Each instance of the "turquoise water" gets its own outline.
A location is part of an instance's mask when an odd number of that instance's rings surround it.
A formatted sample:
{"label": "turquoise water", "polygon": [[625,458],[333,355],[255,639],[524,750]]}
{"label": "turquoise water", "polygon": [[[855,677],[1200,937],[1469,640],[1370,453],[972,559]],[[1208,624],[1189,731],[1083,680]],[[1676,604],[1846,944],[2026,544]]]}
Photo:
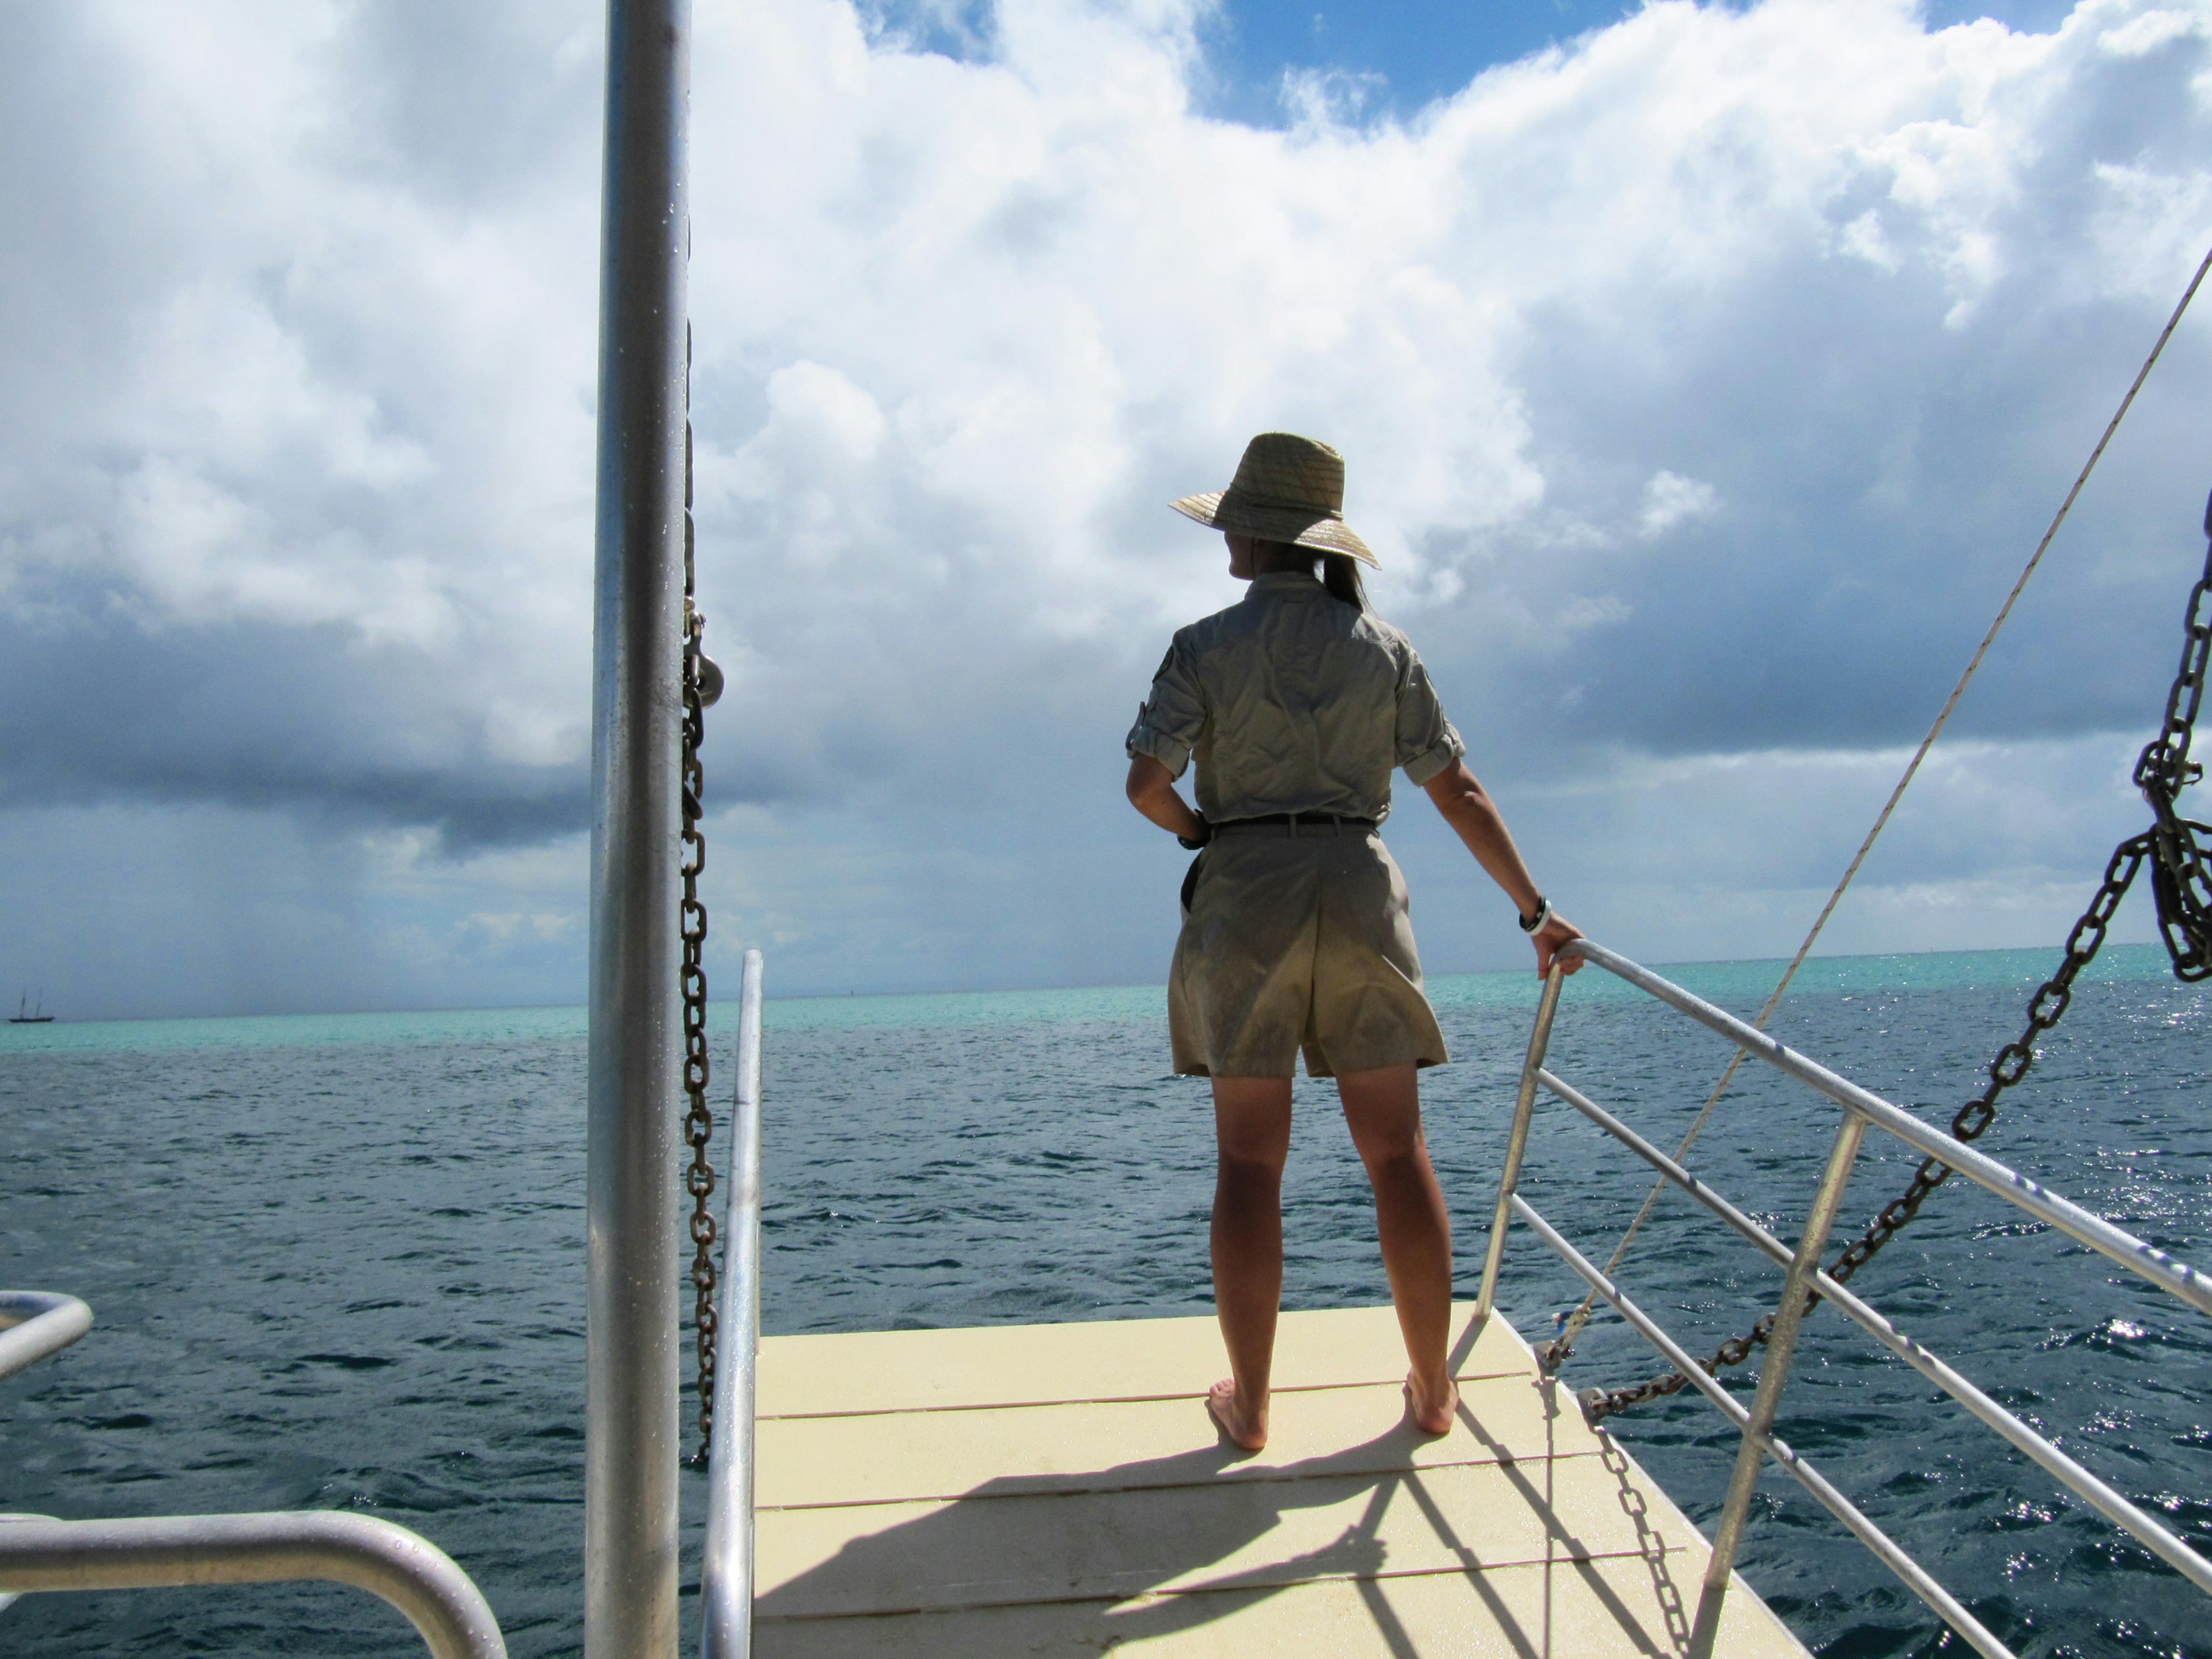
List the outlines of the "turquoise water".
{"label": "turquoise water", "polygon": [[[76,1022],[0,1027],[0,1056],[18,1053],[118,1052],[501,1042],[581,1036],[586,1032],[586,1009],[579,1006],[481,1010]],[[767,998],[763,1029],[772,1032],[1140,1020],[1158,1014],[1164,993],[1158,986],[786,999]],[[1803,996],[1902,990],[2033,989],[2056,966],[2056,953],[2046,950],[1813,957],[1800,970],[1793,988]],[[1723,1006],[1753,1012],[1770,994],[1786,961],[1753,960],[1654,966],[1675,982]],[[1534,1008],[1538,987],[1532,973],[1511,972],[1436,976],[1427,983],[1432,1002],[1439,1008]],[[2155,945],[2109,946],[2081,976],[2090,982],[2161,978],[2167,971],[2165,952]],[[1582,999],[1633,1000],[1641,994],[1605,975],[1591,975],[1577,986]],[[734,1002],[713,1004],[715,1022],[726,1029],[735,1023]]]}
{"label": "turquoise water", "polygon": [[[579,1009],[15,1026],[0,1032],[0,1121],[9,1128],[0,1278],[84,1296],[99,1322],[83,1343],[0,1387],[0,1508],[80,1516],[325,1506],[389,1516],[446,1547],[486,1589],[518,1656],[573,1654],[580,1643],[584,1024]],[[1204,1085],[1168,1074],[1161,992],[1145,988],[774,1000],[767,1006],[763,1322],[771,1334],[1204,1312],[1212,1143]],[[2212,1553],[2212,1323],[1955,1183],[1857,1282],[1862,1292],[2081,1459]],[[2212,1656],[2206,1602],[1846,1326],[1815,1317],[1793,1375],[1781,1431],[2024,1655]],[[2154,946],[2109,950],[1983,1146],[2186,1260],[2212,1262],[2212,989],[2175,984]],[[1972,1091],[2055,951],[1816,959],[1777,1019],[1784,1040],[1938,1122]],[[0,1650],[74,1659],[127,1652],[400,1656],[421,1650],[397,1615],[343,1589],[275,1586],[244,1592],[33,1596],[0,1614]],[[1518,973],[1439,979],[1431,988],[1456,1063],[1424,1076],[1425,1115],[1472,1292],[1536,981]],[[1742,1570],[1806,1641],[1836,1659],[1948,1652],[1930,1615],[1791,1486],[1762,1487]],[[1598,972],[1570,985],[1552,1051],[1554,1067],[1661,1140],[1678,1136],[1717,1075],[1727,1046]],[[1285,1206],[1288,1306],[1370,1304],[1384,1296],[1364,1185],[1326,1087],[1304,1081]],[[1693,1162],[1717,1187],[1789,1237],[1834,1128],[1832,1107],[1756,1067],[1724,1099]],[[1662,1204],[1622,1275],[1639,1300],[1700,1352],[1772,1305],[1772,1270],[1681,1204]],[[1523,1191],[1574,1240],[1601,1255],[1649,1189],[1644,1170],[1564,1108],[1546,1109],[1532,1135]],[[1688,1395],[1614,1421],[1626,1441],[1697,1520],[1711,1525],[1735,1445],[1709,1405]],[[1511,1236],[1500,1306],[1523,1332],[1542,1332],[1577,1286],[1520,1231]],[[1567,1373],[1573,1387],[1624,1382],[1653,1368],[1633,1334],[1599,1321]],[[1726,1007],[1755,1011],[1780,963],[1686,964],[1668,974]],[[1845,1206],[1855,1226],[1902,1184],[1915,1159],[1875,1137]],[[687,1477],[687,1549],[696,1549],[698,1484]],[[715,1008],[718,1066],[735,1021]]]}

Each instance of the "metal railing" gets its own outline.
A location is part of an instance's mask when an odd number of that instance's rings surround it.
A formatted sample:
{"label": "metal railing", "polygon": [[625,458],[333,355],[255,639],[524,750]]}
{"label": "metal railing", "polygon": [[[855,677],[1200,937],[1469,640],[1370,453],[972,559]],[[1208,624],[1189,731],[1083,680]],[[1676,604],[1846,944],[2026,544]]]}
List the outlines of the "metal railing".
{"label": "metal railing", "polygon": [[52,1292],[0,1290],[0,1379],[4,1379],[76,1341],[90,1329],[93,1321],[89,1305],[73,1297]]}
{"label": "metal railing", "polygon": [[0,1525],[0,1590],[17,1592],[146,1589],[311,1580],[338,1582],[377,1595],[408,1618],[436,1659],[505,1659],[506,1650],[497,1621],[479,1590],[451,1558],[414,1532],[379,1518],[338,1511],[299,1511],[82,1521],[9,1516]]}
{"label": "metal railing", "polygon": [[721,1348],[714,1383],[714,1433],[709,1460],[709,1490],[702,1577],[703,1659],[750,1659],[754,1576],[754,1461],[760,1276],[760,1097],[763,957],[757,949],[744,956],[729,1194],[725,1234],[727,1243],[718,1323]]}
{"label": "metal railing", "polygon": [[[1735,1425],[1742,1438],[1712,1543],[1692,1636],[1692,1654],[1709,1655],[1760,1468],[1771,1456],[1986,1659],[2015,1656],[1932,1577],[1771,1431],[1803,1317],[1818,1301],[1831,1304],[2115,1525],[2124,1529],[2206,1594],[2212,1595],[2212,1564],[2156,1519],[2098,1479],[1826,1273],[1819,1266],[1865,1131],[1880,1128],[2205,1313],[2212,1313],[2212,1279],[1794,1051],[1762,1032],[1614,952],[1584,939],[1565,947],[1820,1092],[1844,1109],[1803,1231],[1792,1250],[1644,1138],[1545,1066],[1564,976],[1556,967],[1544,988],[1522,1071],[1478,1303],[1478,1319],[1492,1310],[1510,1221],[1516,1216]],[[1747,1408],[1517,1193],[1518,1182],[1539,1088],[1554,1096],[1632,1151],[1786,1271],[1752,1404]]]}
{"label": "metal railing", "polygon": [[[313,1510],[76,1521],[29,1515],[0,1515],[0,1611],[27,1593],[161,1588],[314,1580],[340,1583],[375,1595],[408,1618],[436,1659],[507,1659],[503,1638],[493,1611],[467,1574],[447,1554],[417,1534],[387,1521],[342,1511]],[[0,1291],[0,1378],[78,1340],[92,1324],[91,1309],[78,1298],[48,1292]]]}

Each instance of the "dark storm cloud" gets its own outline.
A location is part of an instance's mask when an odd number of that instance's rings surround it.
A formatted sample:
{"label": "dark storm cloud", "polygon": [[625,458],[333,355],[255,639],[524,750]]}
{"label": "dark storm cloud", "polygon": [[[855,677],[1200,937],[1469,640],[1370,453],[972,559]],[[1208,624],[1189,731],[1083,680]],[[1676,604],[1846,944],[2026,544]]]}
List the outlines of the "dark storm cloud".
{"label": "dark storm cloud", "polygon": [[[1352,458],[1352,517],[1385,556],[1376,599],[1417,640],[1480,756],[1591,890],[1620,870],[1619,915],[1739,866],[1760,870],[1759,927],[1811,874],[1935,709],[2199,255],[2212,204],[2212,1],[2096,0],[2046,37],[1982,24],[1933,37],[1907,0],[1650,7],[1552,57],[1500,68],[1408,120],[1346,121],[1319,99],[1263,131],[1195,110],[1203,7],[1175,0],[1003,5],[960,60],[896,49],[841,0],[700,5],[692,108],[701,596],[732,690],[709,725],[709,800],[775,870],[717,856],[724,902],[819,972],[939,949],[940,977],[1122,974],[1158,940],[1119,883],[1152,852],[1119,800],[1120,737],[1174,627],[1236,598],[1214,544],[1164,503],[1224,483],[1250,431],[1286,426],[1337,441]],[[464,936],[555,938],[577,902],[587,765],[599,17],[596,6],[302,4],[0,8],[0,799],[18,817],[125,811],[152,845],[162,811],[267,816],[294,830],[415,830],[507,895],[480,906],[448,885],[434,927],[409,884],[452,877],[366,860],[331,878],[449,969]],[[2202,316],[2185,327],[1954,728],[1979,758],[1930,779],[1932,833],[1893,873],[1966,895],[1996,870],[2094,854],[1961,839],[2007,778],[2021,820],[2061,823],[2065,791],[2116,786],[2107,763],[2156,713],[2195,563],[2212,354]],[[1638,861],[1638,800],[1668,802],[1665,860]]]}
{"label": "dark storm cloud", "polygon": [[[1761,18],[1666,9],[1610,32],[1565,64],[1492,76],[1461,101],[1523,116],[1263,136],[1182,118],[1082,176],[1057,167],[1051,13],[1026,14],[997,107],[948,116],[941,70],[879,52],[868,98],[809,59],[838,9],[795,4],[752,24],[702,13],[698,314],[708,598],[753,720],[729,738],[745,799],[823,798],[870,772],[951,798],[921,758],[933,741],[985,729],[1057,766],[1045,716],[1117,729],[1178,591],[1218,604],[1203,553],[1157,507],[1231,462],[1241,428],[1284,419],[1327,430],[1354,454],[1354,501],[1393,556],[1378,591],[1474,706],[1510,708],[1498,751],[1586,766],[1623,747],[1658,754],[1893,744],[1917,730],[2056,500],[2164,303],[2173,249],[2141,246],[2118,283],[2093,252],[2187,178],[2207,145],[2202,32],[2080,40],[1992,100],[2006,118],[1984,129],[1906,27],[1825,84]],[[124,28],[135,11],[9,14],[14,209],[44,234],[11,243],[39,306],[15,312],[6,348],[18,383],[0,517],[22,605],[50,611],[46,573],[91,564],[109,579],[70,590],[146,621],[141,654],[242,698],[234,735],[214,712],[148,744],[13,739],[16,799],[112,787],[424,822],[471,846],[570,827],[581,755],[595,28],[592,8],[408,6],[314,13],[244,50],[221,28],[183,21],[167,58]],[[2185,335],[1960,728],[2010,738],[2124,728],[2142,719],[2197,482],[2175,466],[2208,354]],[[1187,239],[1154,270],[1124,200],[1178,229],[1159,178],[1194,165],[1252,171],[1257,210],[1219,248]],[[1244,354],[1255,313],[1333,307],[1340,348]],[[343,679],[265,712],[264,686],[311,660],[351,661],[387,718],[358,719]],[[1135,99],[1181,96],[1155,38],[1124,31],[1106,58]],[[1001,242],[1009,210],[1050,202],[1053,232],[1010,264]],[[1928,84],[1876,111],[1849,75],[1882,62]],[[1719,70],[1708,43],[1733,30],[1773,84]],[[986,141],[1042,159],[979,178],[967,149]],[[94,679],[69,699],[108,726],[119,690]],[[750,84],[770,61],[785,83],[830,75],[820,97]],[[748,58],[730,57],[732,27],[785,30]],[[1360,191],[1405,198],[1399,217],[1366,222]],[[546,711],[522,736],[501,699]]]}
{"label": "dark storm cloud", "polygon": [[206,805],[289,811],[337,829],[426,827],[452,855],[534,842],[590,827],[589,780],[585,765],[522,766],[495,757],[443,701],[428,664],[356,649],[337,626],[310,629],[237,623],[149,633],[114,618],[43,626],[0,622],[0,808],[125,805]]}
{"label": "dark storm cloud", "polygon": [[[1560,497],[1612,501],[1618,517],[1633,517],[1637,489],[1655,466],[1677,466],[1714,485],[1718,510],[1657,538],[1646,556],[1589,556],[1579,570],[1621,602],[1623,619],[1593,629],[1549,672],[1575,692],[1571,702],[1529,700],[1547,742],[1625,742],[1657,754],[1889,746],[1923,732],[2060,503],[2161,320],[2152,304],[2112,301],[2059,310],[2033,270],[1999,284],[1965,325],[1945,327],[1939,300],[1879,272],[1826,266],[1767,294],[1731,295],[1732,343],[1686,374],[1618,329],[1555,327],[1524,368],[1540,461]],[[2068,521],[1952,728],[1958,735],[2014,738],[2136,730],[2155,723],[2179,653],[2181,605],[2203,562],[2204,499],[2212,475],[2197,415],[2212,392],[2201,320],[2164,362]],[[1510,592],[1560,555],[1508,533],[1492,556],[1488,580]],[[1841,337],[1817,325],[1840,314],[1857,319]]]}
{"label": "dark storm cloud", "polygon": [[587,570],[586,384],[600,17],[592,5],[9,9],[0,15],[0,270],[8,296],[0,325],[0,787],[16,808],[100,802],[204,803],[292,812],[331,826],[424,826],[453,854],[569,834],[588,823],[576,621],[589,602],[545,586],[546,569]]}
{"label": "dark storm cloud", "polygon": [[[1960,296],[1954,231],[1899,207],[1895,165],[1869,165],[1822,210],[1837,240],[1854,235],[1873,258],[1838,258],[1832,244],[1731,270],[1666,271],[1631,262],[1613,282],[1535,307],[1514,361],[1551,498],[1632,517],[1636,490],[1657,466],[1711,482],[1723,507],[1606,571],[1604,554],[1577,562],[1626,606],[1627,619],[1593,633],[1566,669],[1578,692],[1551,736],[1626,741],[1658,753],[1893,745],[1922,732],[2059,504],[2179,292],[2200,246],[2117,242],[2104,184],[2192,175],[2212,136],[2201,87],[2211,56],[2198,33],[2138,57],[2085,52],[2065,95],[2037,107],[2046,123],[1985,216],[1990,276]],[[2195,314],[2179,335],[2073,515],[1953,730],[1960,735],[2021,738],[2142,728],[2154,721],[2179,648],[2179,606],[2203,558],[2202,514],[2212,473],[2200,417],[2212,391],[2211,319]],[[1496,539],[1499,584],[1520,586],[1514,566],[1559,556],[1510,527]]]}

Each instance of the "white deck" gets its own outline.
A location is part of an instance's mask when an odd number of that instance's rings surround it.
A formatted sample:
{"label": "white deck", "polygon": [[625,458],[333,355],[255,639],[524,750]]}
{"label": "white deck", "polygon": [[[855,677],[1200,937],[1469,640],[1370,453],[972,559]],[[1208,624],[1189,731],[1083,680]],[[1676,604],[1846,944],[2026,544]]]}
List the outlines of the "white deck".
{"label": "white deck", "polygon": [[[1573,1656],[1684,1653],[1707,1549],[1695,1528],[1610,1437],[1590,1430],[1501,1318],[1461,1356],[1462,1424],[1441,1440],[1414,1435],[1402,1419],[1403,1355],[1391,1310],[1382,1309],[1285,1316],[1279,1338],[1271,1445],[1249,1456],[1219,1441],[1201,1397],[1225,1365],[1213,1320],[1200,1318],[767,1339],[760,1352],[757,1651],[769,1659],[945,1655],[1351,1656]],[[1738,1580],[1715,1654],[1801,1658],[1807,1651]]]}

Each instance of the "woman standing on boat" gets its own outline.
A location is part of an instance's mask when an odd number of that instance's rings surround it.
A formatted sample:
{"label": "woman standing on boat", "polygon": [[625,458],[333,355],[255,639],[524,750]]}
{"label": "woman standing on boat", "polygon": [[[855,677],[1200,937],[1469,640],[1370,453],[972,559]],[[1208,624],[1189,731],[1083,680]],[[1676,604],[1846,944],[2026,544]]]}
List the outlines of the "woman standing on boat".
{"label": "woman standing on boat", "polygon": [[[1406,637],[1369,611],[1357,565],[1377,561],[1341,519],[1344,464],[1337,451],[1309,439],[1273,432],[1253,439],[1228,489],[1175,501],[1176,511],[1225,532],[1231,575],[1252,584],[1243,602],[1178,631],[1128,739],[1127,798],[1145,817],[1203,852],[1188,878],[1169,991],[1175,1069],[1212,1079],[1219,1159],[1211,1237],[1217,1308],[1234,1374],[1210,1391],[1208,1409],[1233,1443],[1255,1451],[1267,1442],[1272,1354],[1282,1280],[1281,1178],[1290,1142],[1293,1064],[1303,1048],[1310,1075],[1336,1078],[1349,1129],[1375,1192],[1381,1248],[1409,1359],[1408,1413],[1424,1432],[1448,1433],[1458,1403],[1448,1364],[1451,1291],[1449,1222],[1421,1132],[1417,1070],[1449,1058],[1422,984],[1403,878],[1378,836],[1397,766],[1421,787],[1517,909],[1543,973],[1557,949],[1581,935],[1542,898]],[[1194,758],[1198,769],[1195,812],[1173,787]]]}

